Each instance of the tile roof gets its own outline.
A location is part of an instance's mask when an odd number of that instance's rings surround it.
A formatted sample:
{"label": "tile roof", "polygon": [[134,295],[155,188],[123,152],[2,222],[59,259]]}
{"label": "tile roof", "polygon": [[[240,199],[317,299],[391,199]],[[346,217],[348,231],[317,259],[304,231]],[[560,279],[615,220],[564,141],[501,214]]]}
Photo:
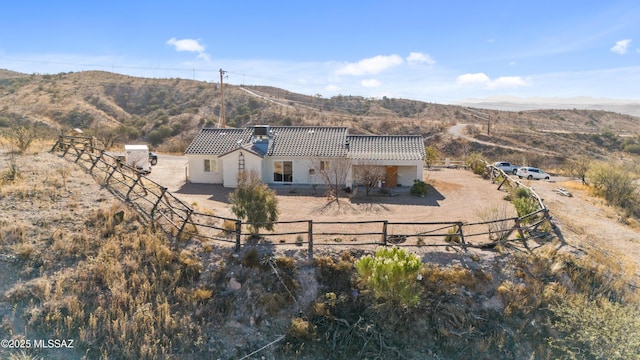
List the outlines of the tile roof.
{"label": "tile roof", "polygon": [[272,138],[267,153],[270,156],[336,157],[344,157],[346,154],[346,147],[347,127],[324,127],[304,126],[302,127],[271,127]]}
{"label": "tile roof", "polygon": [[394,136],[386,135],[382,136],[366,135],[349,135],[347,137],[349,144],[349,156],[353,159],[390,160],[423,160],[425,156],[425,150],[422,136],[418,135],[400,135]]}
{"label": "tile roof", "polygon": [[231,151],[244,144],[250,143],[250,140],[253,130],[252,128],[239,129],[203,128],[197,135],[185,151],[185,154],[202,154],[221,155]]}
{"label": "tile roof", "polygon": [[381,136],[365,135],[348,135],[347,127],[299,126],[271,126],[269,132],[270,136],[268,148],[264,149],[258,144],[252,144],[253,127],[238,129],[203,128],[196,136],[186,150],[184,154],[199,154],[224,155],[240,147],[253,150],[257,155],[296,157],[345,157],[348,151],[350,157],[354,159],[393,160],[422,160],[425,156],[424,144],[420,135]]}

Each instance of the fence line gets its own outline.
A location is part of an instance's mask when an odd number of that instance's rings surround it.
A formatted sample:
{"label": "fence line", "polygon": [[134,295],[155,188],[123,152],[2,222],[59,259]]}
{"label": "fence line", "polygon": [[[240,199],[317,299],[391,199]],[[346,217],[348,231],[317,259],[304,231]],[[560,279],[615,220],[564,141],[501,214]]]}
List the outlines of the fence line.
{"label": "fence line", "polygon": [[[539,238],[549,233],[540,229],[543,224],[552,224],[549,212],[542,200],[532,189],[527,187],[541,209],[525,216],[471,223],[455,222],[394,222],[386,220],[342,221],[325,221],[299,220],[274,222],[274,231],[255,234],[246,229],[252,225],[263,225],[196,211],[174,195],[165,187],[144,176],[104,150],[97,148],[92,138],[65,136],[60,136],[50,152],[61,152],[61,156],[82,166],[107,189],[133,207],[154,229],[159,228],[175,236],[176,240],[195,239],[234,246],[235,250],[240,250],[243,244],[250,244],[257,238],[269,239],[272,246],[285,245],[307,246],[308,258],[313,258],[314,248],[321,246],[332,247],[348,246],[352,247],[365,246],[450,247],[463,251],[469,248],[486,248],[511,242]],[[500,182],[498,189],[506,185],[516,188],[524,185],[512,179],[499,169],[488,165],[491,183]]]}

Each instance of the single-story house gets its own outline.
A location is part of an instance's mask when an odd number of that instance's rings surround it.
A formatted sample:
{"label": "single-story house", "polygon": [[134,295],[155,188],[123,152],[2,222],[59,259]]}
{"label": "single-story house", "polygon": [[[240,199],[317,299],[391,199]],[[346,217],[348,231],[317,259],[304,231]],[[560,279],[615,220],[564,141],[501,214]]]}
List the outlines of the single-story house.
{"label": "single-story house", "polygon": [[366,135],[349,135],[346,127],[300,126],[274,126],[259,125],[239,129],[227,128],[202,128],[185,151],[188,162],[188,180],[194,183],[221,184],[226,187],[236,187],[239,171],[253,171],[260,175],[263,182],[270,184],[323,184],[319,172],[326,171],[332,166],[347,166],[343,185],[352,186],[357,182],[358,166],[375,166],[385,173],[385,186],[411,186],[416,179],[422,179],[423,165],[425,154],[423,139],[421,135],[384,135],[380,136]]}

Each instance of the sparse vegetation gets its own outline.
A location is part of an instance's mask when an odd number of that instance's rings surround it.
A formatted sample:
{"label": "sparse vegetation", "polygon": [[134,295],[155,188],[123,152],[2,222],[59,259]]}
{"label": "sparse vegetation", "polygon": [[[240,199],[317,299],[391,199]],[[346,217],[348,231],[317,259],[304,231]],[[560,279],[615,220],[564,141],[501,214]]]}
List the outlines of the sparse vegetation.
{"label": "sparse vegetation", "polygon": [[432,164],[439,158],[440,154],[439,150],[434,146],[429,146],[425,147],[425,160],[424,160],[427,167],[427,168],[431,168]]}
{"label": "sparse vegetation", "polygon": [[423,196],[427,195],[428,191],[428,184],[421,180],[414,180],[414,184],[412,186],[410,190],[410,193],[415,196]]}
{"label": "sparse vegetation", "polygon": [[386,301],[390,301],[402,306],[413,306],[417,304],[419,300],[419,292],[417,284],[418,274],[422,266],[422,262],[417,255],[409,253],[402,249],[395,247],[383,248],[377,251],[374,256],[366,256],[362,258],[355,263],[355,267],[358,272],[360,281],[362,281],[364,287],[372,290],[375,298]]}
{"label": "sparse vegetation", "polygon": [[640,194],[636,182],[636,178],[628,169],[608,164],[600,163],[594,165],[590,168],[588,177],[595,193],[603,198],[611,205],[620,207],[630,215],[635,216],[640,216]]}
{"label": "sparse vegetation", "polygon": [[[575,254],[564,251],[569,247],[551,243],[517,253],[501,247],[490,262],[477,255],[442,250],[438,263],[405,254],[420,266],[399,268],[378,282],[371,272],[364,282],[356,265],[366,251],[350,249],[341,253],[316,254],[312,264],[289,257],[274,257],[264,248],[247,248],[240,253],[188,238],[178,241],[168,235],[148,229],[134,209],[119,202],[74,165],[49,154],[30,154],[33,143],[21,155],[19,150],[1,157],[0,197],[4,217],[0,221],[0,268],[3,272],[0,334],[4,338],[60,337],[76,339],[76,350],[64,353],[65,358],[112,358],[173,359],[241,358],[256,352],[267,358],[427,358],[450,359],[482,357],[512,359],[637,358],[640,335],[636,270],[625,257],[604,246]],[[58,116],[69,121],[92,122],[92,126],[119,124],[118,139],[141,139],[156,131],[172,131],[158,146],[189,132],[193,124],[215,124],[217,108],[197,105],[205,97],[211,105],[211,85],[183,86],[191,81],[173,79],[148,91],[136,79],[123,77],[119,85],[100,72],[84,74],[34,75],[0,83],[5,94],[50,93],[53,105],[62,107],[61,97],[74,97],[62,85],[75,75],[105,76],[93,89],[97,96],[86,101],[101,111],[89,112],[84,102],[75,112],[65,108]],[[313,100],[324,109],[323,118],[301,111],[272,113],[264,103],[241,102],[230,85],[229,95],[233,121],[239,126],[249,118],[267,118],[281,124],[348,122],[360,132],[411,133],[423,132],[436,141],[453,115],[452,107],[393,99],[378,100],[344,96]],[[625,159],[626,176],[606,178],[612,168],[591,164],[586,178],[598,195],[617,207],[634,210],[631,203],[618,202],[637,170]],[[593,116],[585,110],[553,112],[523,112],[513,120],[513,127],[545,118],[561,123],[605,127],[607,121],[631,122],[636,129],[638,120],[621,115]],[[568,146],[604,156],[603,149],[627,149],[625,156],[633,156],[633,143],[605,133],[585,144],[579,135],[563,135],[557,152]],[[454,140],[442,153],[465,157],[469,149],[493,158],[504,153],[469,142],[462,151]],[[0,127],[7,128],[25,125],[13,104],[1,103]],[[39,359],[48,353],[0,349],[0,358]],[[503,117],[493,131],[506,141],[514,136],[504,125],[509,113],[494,113]],[[283,94],[292,107],[307,99],[303,95]],[[542,145],[541,138],[522,127],[522,138]],[[518,188],[509,196],[514,199],[531,199],[527,190]],[[549,157],[527,155],[527,163],[549,161]],[[345,248],[351,237],[326,241]],[[350,115],[335,121],[330,111],[341,110]],[[452,242],[461,241],[454,227],[446,238]],[[419,113],[421,118],[438,118],[437,125],[411,117]],[[235,223],[230,221],[221,227],[235,232]],[[32,80],[41,82],[42,91],[28,85]],[[46,110],[36,118],[47,120],[52,111]],[[100,93],[101,85],[110,89],[107,98]],[[397,265],[395,255],[383,257]],[[398,274],[405,282],[391,279]],[[550,132],[544,138],[557,139]],[[293,246],[302,242],[298,235]]]}
{"label": "sparse vegetation", "polygon": [[278,202],[274,191],[261,181],[259,177],[256,173],[241,173],[238,180],[238,185],[235,191],[229,195],[229,202],[231,203],[233,212],[239,219],[243,219],[250,223],[249,227],[252,234],[257,234],[262,227],[268,230],[273,230],[274,224],[278,217]]}

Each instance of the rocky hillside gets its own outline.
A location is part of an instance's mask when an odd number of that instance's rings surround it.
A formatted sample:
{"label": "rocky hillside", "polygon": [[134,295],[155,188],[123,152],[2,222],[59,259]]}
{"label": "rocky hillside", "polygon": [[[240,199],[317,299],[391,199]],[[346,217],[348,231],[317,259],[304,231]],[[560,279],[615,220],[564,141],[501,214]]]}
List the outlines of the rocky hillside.
{"label": "rocky hillside", "polygon": [[163,151],[181,152],[202,126],[219,126],[222,115],[221,99],[224,95],[224,113],[227,127],[240,127],[253,124],[292,125],[347,125],[353,133],[422,134],[430,145],[436,146],[444,156],[454,157],[463,155],[461,148],[503,157],[522,158],[518,153],[475,143],[468,148],[451,138],[445,131],[454,124],[470,124],[467,133],[486,142],[534,148],[554,149],[560,158],[572,153],[585,153],[599,157],[618,151],[640,152],[638,141],[638,118],[628,115],[602,111],[572,109],[568,110],[500,111],[389,98],[376,99],[353,96],[337,96],[330,98],[298,94],[274,87],[225,85],[221,89],[219,84],[179,79],[154,79],[133,77],[98,71],[49,75],[30,75],[0,70],[0,129],[32,124],[58,132],[78,128],[96,137],[107,147],[131,141],[144,141]]}

